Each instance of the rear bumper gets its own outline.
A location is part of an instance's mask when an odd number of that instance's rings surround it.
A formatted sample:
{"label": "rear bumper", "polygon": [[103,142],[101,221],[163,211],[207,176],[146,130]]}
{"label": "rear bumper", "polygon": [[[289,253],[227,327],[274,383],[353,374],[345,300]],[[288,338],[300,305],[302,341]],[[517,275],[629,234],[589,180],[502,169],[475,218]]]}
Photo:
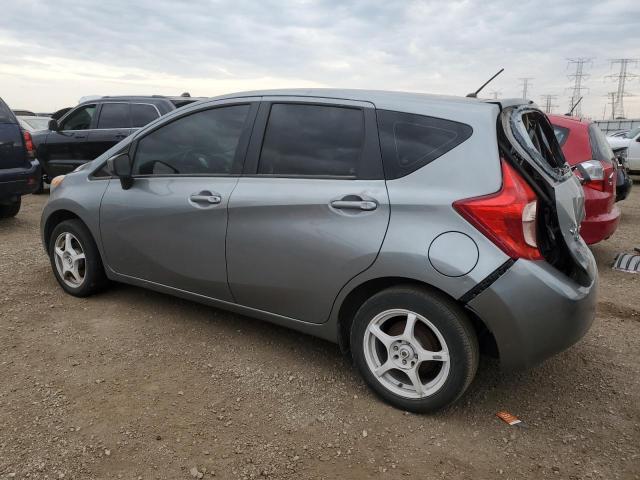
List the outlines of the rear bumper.
{"label": "rear bumper", "polygon": [[468,303],[467,307],[479,316],[494,335],[498,348],[502,367],[506,369],[521,369],[530,367],[574,344],[587,332],[591,325],[595,315],[598,282],[595,261],[591,255],[590,274],[593,279],[591,285],[585,287],[578,284],[545,262],[521,260],[516,261],[511,268],[486,289]]}
{"label": "rear bumper", "polygon": [[610,237],[617,229],[620,219],[620,211],[615,204],[609,212],[585,218],[581,224],[580,234],[588,245],[594,244]]}
{"label": "rear bumper", "polygon": [[19,168],[0,170],[0,199],[8,199],[32,193],[38,188],[41,171],[38,160],[32,160],[29,168],[23,169]]}

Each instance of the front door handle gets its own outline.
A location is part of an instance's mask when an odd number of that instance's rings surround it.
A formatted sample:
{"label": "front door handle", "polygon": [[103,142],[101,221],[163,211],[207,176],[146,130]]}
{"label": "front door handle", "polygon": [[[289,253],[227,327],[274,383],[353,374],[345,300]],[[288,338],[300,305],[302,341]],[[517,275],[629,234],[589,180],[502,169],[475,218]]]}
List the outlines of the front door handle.
{"label": "front door handle", "polygon": [[217,204],[221,203],[221,197],[219,194],[208,192],[202,192],[190,195],[189,200],[195,203],[210,204]]}
{"label": "front door handle", "polygon": [[338,209],[354,210],[371,211],[377,209],[377,202],[370,200],[336,200],[331,202],[331,207]]}

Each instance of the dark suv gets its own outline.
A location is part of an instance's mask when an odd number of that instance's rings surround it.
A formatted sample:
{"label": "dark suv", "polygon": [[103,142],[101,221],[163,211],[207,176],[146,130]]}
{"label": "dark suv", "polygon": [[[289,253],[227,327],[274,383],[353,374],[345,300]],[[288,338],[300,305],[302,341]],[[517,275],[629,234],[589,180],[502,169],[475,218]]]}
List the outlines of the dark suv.
{"label": "dark suv", "polygon": [[43,170],[43,180],[48,182],[57,175],[69,173],[79,166],[97,157],[137,129],[173,110],[198,100],[191,97],[168,97],[167,96],[109,96],[83,102],[69,111],[58,120],[51,120],[48,130],[33,133],[33,140],[36,147],[37,155]]}
{"label": "dark suv", "polygon": [[20,209],[22,195],[32,193],[37,188],[40,171],[38,161],[34,159],[33,144],[29,132],[22,130],[15,116],[1,98],[0,100],[0,218],[12,217],[16,215]]}

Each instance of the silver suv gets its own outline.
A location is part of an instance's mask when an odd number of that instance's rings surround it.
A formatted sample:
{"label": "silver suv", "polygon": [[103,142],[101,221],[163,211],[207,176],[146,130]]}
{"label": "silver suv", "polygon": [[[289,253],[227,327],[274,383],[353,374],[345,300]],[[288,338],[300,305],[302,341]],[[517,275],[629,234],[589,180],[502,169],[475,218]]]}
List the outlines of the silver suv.
{"label": "silver suv", "polygon": [[156,120],[93,161],[53,181],[54,188],[42,216],[42,238],[56,278],[65,292],[82,297],[96,292],[111,280],[141,286],[263,319],[338,343],[352,358],[367,383],[382,398],[396,407],[417,412],[433,411],[458,399],[474,378],[481,349],[498,354],[504,368],[526,368],[574,343],[588,330],[595,314],[597,275],[594,259],[578,232],[584,213],[582,188],[565,161],[548,120],[534,104],[520,100],[492,101],[392,92],[337,90],[278,90],[233,94],[195,103]]}

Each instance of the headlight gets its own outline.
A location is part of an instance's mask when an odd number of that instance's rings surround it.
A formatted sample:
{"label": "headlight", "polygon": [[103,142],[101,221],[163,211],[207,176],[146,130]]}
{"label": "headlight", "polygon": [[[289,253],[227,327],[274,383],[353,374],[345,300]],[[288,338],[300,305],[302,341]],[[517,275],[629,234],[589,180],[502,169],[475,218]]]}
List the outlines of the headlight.
{"label": "headlight", "polygon": [[65,175],[60,175],[53,178],[50,184],[50,188],[52,192],[55,188],[56,188],[61,185],[65,177]]}

